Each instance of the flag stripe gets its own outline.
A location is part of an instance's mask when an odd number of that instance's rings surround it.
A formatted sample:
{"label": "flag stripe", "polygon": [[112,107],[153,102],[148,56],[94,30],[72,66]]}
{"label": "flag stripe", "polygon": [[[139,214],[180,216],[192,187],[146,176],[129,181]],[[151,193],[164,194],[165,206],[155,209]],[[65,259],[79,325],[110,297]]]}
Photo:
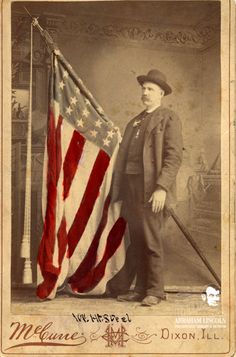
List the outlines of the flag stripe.
{"label": "flag stripe", "polygon": [[63,167],[64,173],[63,187],[64,187],[63,197],[64,201],[68,196],[70,188],[80,160],[85,142],[85,138],[78,132],[74,131],[69,147],[65,156],[64,161]]}
{"label": "flag stripe", "polygon": [[[59,263],[59,268],[56,272],[56,274],[52,274],[52,272],[44,272],[43,277],[44,275],[44,281],[40,284],[38,285],[37,290],[37,295],[40,299],[44,299],[50,296],[51,292],[52,293],[56,286],[58,278],[58,276],[61,270],[61,266],[63,259],[65,256],[66,249],[67,245],[66,224],[65,216],[64,218],[63,216],[61,223],[57,236],[58,240],[59,254],[59,258],[58,265]],[[52,299],[56,295],[54,291]],[[47,264],[44,266],[47,267]],[[49,266],[49,270],[51,270],[50,268]]]}
{"label": "flag stripe", "polygon": [[109,164],[110,159],[109,155],[102,150],[100,150],[97,157],[95,162],[90,176],[87,185],[86,189],[72,225],[68,233],[68,242],[69,258],[71,257],[83,233],[88,221],[94,206],[96,200],[99,194],[99,190],[103,180],[104,176]]}
{"label": "flag stripe", "polygon": [[38,285],[37,290],[37,296],[41,299],[46,299],[51,293],[55,287],[56,282],[57,280],[57,276],[48,272],[42,276],[44,276],[44,278],[43,282]]}
{"label": "flag stripe", "polygon": [[88,250],[87,253],[84,258],[76,272],[77,276],[81,277],[85,276],[87,272],[91,269],[92,269],[96,262],[97,252],[98,247],[101,236],[102,233],[107,223],[108,210],[110,202],[110,196],[108,196],[105,202],[103,212],[100,223],[94,237]]}
{"label": "flag stripe", "polygon": [[79,292],[85,292],[90,290],[96,286],[102,278],[104,276],[106,265],[108,261],[112,256],[115,252],[121,243],[125,230],[126,226],[126,222],[121,216],[115,223],[111,230],[107,239],[107,243],[103,257],[99,264],[88,272],[84,277],[80,275],[81,272],[79,267],[73,276],[68,280],[68,282],[73,290]]}
{"label": "flag stripe", "polygon": [[[62,157],[62,149],[63,143],[61,139],[61,132],[62,128],[63,118],[62,116],[58,114],[58,119],[56,129],[56,156],[57,154],[56,163],[56,177],[57,193],[57,197],[55,205],[55,213],[56,211],[55,220],[55,238],[53,252],[52,264],[54,268],[60,268],[58,258],[59,251],[58,244],[58,239],[56,239],[56,234],[58,234],[58,231],[60,227],[62,221],[64,206],[63,208],[63,203],[60,197],[62,195],[61,188],[62,190],[61,179]],[[58,107],[57,103],[54,102],[54,113],[56,112],[55,107]],[[60,272],[60,270],[57,271]]]}
{"label": "flag stripe", "polygon": [[58,122],[56,128],[56,140],[55,144],[56,148],[56,163],[55,161],[56,167],[56,184],[57,184],[59,177],[61,169],[62,164],[61,139],[61,128],[63,120],[63,117],[60,115],[58,119]]}
{"label": "flag stripe", "polygon": [[60,132],[62,121],[62,117],[59,118],[57,127],[55,129],[55,120],[53,112],[49,110],[49,122],[47,144],[48,159],[47,176],[47,205],[45,218],[43,235],[39,249],[38,258],[38,262],[42,270],[43,277],[44,275],[43,270],[49,269],[52,273],[56,272],[52,265],[54,248],[55,236],[56,209],[57,187],[57,182],[61,165],[61,152],[60,143],[57,141],[60,140]]}
{"label": "flag stripe", "polygon": [[57,236],[58,242],[58,248],[59,252],[58,261],[59,267],[61,267],[62,261],[65,255],[66,250],[67,246],[67,238],[66,225],[66,221],[64,215],[61,221],[61,224],[59,228]]}

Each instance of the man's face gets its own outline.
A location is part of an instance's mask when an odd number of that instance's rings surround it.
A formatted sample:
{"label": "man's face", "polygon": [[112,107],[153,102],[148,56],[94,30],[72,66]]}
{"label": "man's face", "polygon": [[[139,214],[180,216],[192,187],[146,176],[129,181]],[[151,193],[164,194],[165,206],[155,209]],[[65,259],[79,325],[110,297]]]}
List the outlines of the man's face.
{"label": "man's face", "polygon": [[216,290],[216,289],[212,287],[208,287],[206,290],[207,301],[209,306],[217,306],[220,299],[219,292],[219,290]]}
{"label": "man's face", "polygon": [[142,88],[142,96],[141,98],[145,106],[149,108],[153,107],[156,105],[160,104],[161,98],[162,98],[164,94],[164,90],[156,84],[151,82],[144,82],[141,88]]}

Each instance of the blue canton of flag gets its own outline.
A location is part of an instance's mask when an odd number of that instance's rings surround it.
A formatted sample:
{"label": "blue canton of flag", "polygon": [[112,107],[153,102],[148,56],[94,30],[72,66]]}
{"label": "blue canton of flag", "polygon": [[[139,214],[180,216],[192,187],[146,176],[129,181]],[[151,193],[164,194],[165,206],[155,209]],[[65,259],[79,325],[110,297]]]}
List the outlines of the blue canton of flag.
{"label": "blue canton of flag", "polygon": [[96,145],[106,151],[110,157],[111,156],[117,144],[119,138],[118,129],[114,127],[113,123],[107,119],[104,119],[105,115],[102,107],[97,104],[93,96],[85,87],[82,81],[76,74],[70,65],[66,61],[59,50],[55,50],[56,55],[54,59],[55,83],[55,100],[60,103],[60,112],[65,119],[88,140],[92,141]]}

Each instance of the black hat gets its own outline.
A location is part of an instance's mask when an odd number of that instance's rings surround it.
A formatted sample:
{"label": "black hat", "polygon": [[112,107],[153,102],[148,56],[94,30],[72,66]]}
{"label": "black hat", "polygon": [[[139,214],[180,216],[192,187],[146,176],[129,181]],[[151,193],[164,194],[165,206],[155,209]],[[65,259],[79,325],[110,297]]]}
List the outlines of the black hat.
{"label": "black hat", "polygon": [[165,75],[158,70],[157,69],[153,69],[149,71],[147,75],[141,75],[137,77],[138,82],[142,85],[145,82],[150,82],[154,83],[158,85],[163,89],[165,93],[164,95],[167,95],[171,93],[172,91],[171,87],[167,84]]}

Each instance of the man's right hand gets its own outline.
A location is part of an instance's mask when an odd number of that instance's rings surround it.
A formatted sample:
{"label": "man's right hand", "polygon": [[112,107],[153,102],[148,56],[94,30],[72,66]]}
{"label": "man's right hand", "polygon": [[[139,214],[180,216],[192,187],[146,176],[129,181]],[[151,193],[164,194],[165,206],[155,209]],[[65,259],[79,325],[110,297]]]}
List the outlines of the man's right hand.
{"label": "man's right hand", "polygon": [[166,196],[166,192],[164,189],[158,188],[160,189],[155,190],[149,200],[152,204],[152,212],[154,213],[158,213],[163,210],[165,204]]}

